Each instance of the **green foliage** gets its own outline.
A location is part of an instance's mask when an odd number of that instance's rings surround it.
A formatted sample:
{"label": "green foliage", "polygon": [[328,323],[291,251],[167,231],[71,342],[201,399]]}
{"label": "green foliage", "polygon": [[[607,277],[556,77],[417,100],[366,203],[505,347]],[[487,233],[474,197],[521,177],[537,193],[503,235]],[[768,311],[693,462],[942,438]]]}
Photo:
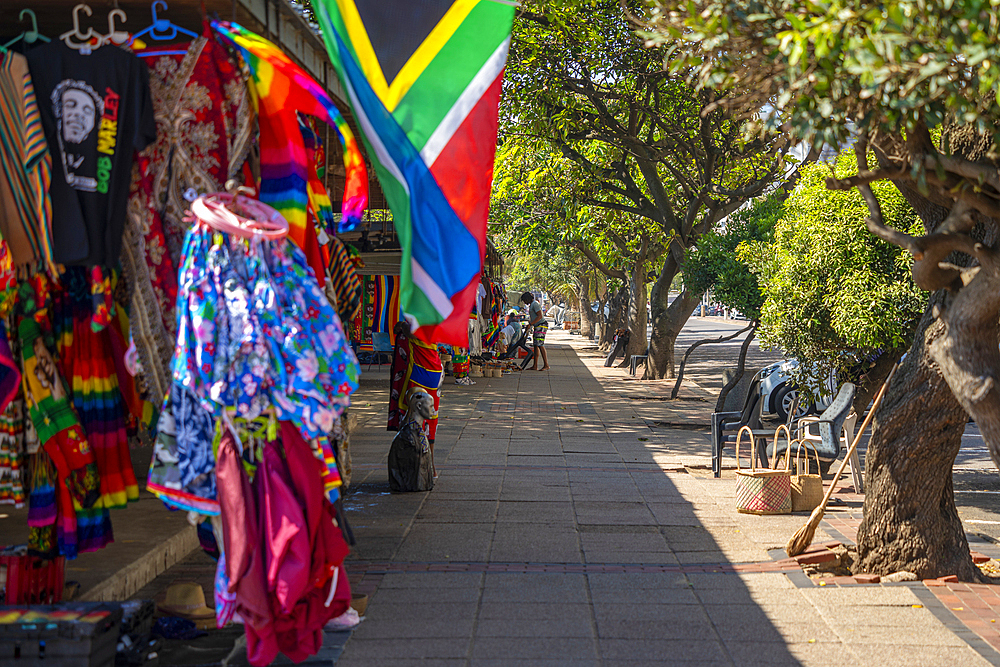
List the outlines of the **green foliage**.
{"label": "green foliage", "polygon": [[[512,255],[566,253],[568,248],[584,246],[593,250],[601,261],[613,269],[629,270],[629,259],[639,248],[643,234],[656,235],[657,227],[653,221],[630,213],[604,208],[587,202],[586,193],[593,188],[593,180],[579,164],[565,157],[547,142],[524,136],[510,136],[500,146],[497,153],[492,190],[490,217],[490,234],[499,248]],[[582,148],[590,155],[604,149],[600,144],[593,144]]]}
{"label": "green foliage", "polygon": [[554,252],[546,251],[524,251],[517,254],[509,265],[506,280],[507,289],[521,292],[538,290],[565,295],[569,295],[574,290],[575,277],[579,267],[579,260],[574,257],[565,249],[558,249]]}
{"label": "green foliage", "polygon": [[[803,168],[801,182],[785,203],[785,212],[776,225],[772,241],[743,244],[737,252],[756,272],[765,300],[761,313],[761,342],[767,346],[784,350],[789,355],[819,366],[821,377],[829,369],[845,370],[859,358],[878,350],[900,350],[909,346],[916,325],[926,305],[927,296],[912,283],[908,253],[869,234],[865,227],[867,207],[858,190],[832,191],[825,188],[825,178],[830,175],[830,166],[818,164]],[[916,214],[889,181],[872,185],[882,204],[887,224],[913,234],[921,229]],[[835,165],[836,177],[843,178],[858,173],[852,150],[839,155]]]}
{"label": "green foliage", "polygon": [[768,242],[773,238],[774,228],[784,210],[780,198],[776,195],[769,195],[736,212],[727,219],[724,229],[707,234],[700,240],[697,248],[691,252],[685,265],[685,286],[694,293],[701,293],[712,288],[713,299],[727,307],[736,309],[749,319],[759,320],[764,299],[756,276],[745,261],[738,256],[737,251],[742,245]]}
{"label": "green foliage", "polygon": [[972,125],[979,131],[995,138],[1000,111],[993,94],[1000,79],[1000,0],[888,0],[877,3],[863,0],[687,0],[657,0],[647,36],[653,43],[684,44],[688,48],[672,66],[692,69],[699,86],[733,88],[741,91],[743,100],[769,99],[782,112],[769,118],[769,127],[787,126],[796,135],[816,144],[842,145],[856,130],[873,137],[876,133],[895,134],[936,127],[948,121]]}

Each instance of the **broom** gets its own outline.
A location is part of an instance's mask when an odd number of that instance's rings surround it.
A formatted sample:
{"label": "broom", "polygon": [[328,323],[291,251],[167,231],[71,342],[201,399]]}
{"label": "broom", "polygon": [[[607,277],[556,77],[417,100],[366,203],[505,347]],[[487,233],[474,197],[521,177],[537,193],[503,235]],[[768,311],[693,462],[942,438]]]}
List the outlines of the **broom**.
{"label": "broom", "polygon": [[847,452],[841,465],[835,476],[820,505],[813,510],[806,524],[797,531],[790,539],[786,545],[785,549],[787,556],[792,557],[802,554],[811,543],[814,537],[816,529],[824,515],[825,509],[834,492],[850,458],[856,449],[864,432],[870,423],[899,365],[898,361],[891,371],[875,398],[871,409],[863,422]]}

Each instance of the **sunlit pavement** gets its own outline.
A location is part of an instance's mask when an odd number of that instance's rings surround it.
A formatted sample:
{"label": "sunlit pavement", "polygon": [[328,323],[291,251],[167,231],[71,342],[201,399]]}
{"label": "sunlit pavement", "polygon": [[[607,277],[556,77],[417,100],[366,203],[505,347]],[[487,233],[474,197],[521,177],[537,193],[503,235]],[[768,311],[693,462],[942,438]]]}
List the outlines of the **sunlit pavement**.
{"label": "sunlit pavement", "polygon": [[[957,665],[1000,664],[1000,655],[922,584],[817,586],[773,552],[805,521],[805,515],[758,517],[734,512],[732,469],[719,480],[711,478],[708,418],[715,401],[710,362],[695,363],[678,401],[664,401],[673,383],[636,381],[619,369],[606,369],[591,343],[561,331],[551,333],[547,343],[552,370],[478,379],[474,387],[457,387],[446,379],[436,449],[440,477],[432,493],[389,495],[385,465],[391,434],[384,430],[387,369],[368,373],[354,405],[362,423],[352,436],[355,482],[346,502],[359,543],[347,564],[356,589],[371,594],[367,617],[348,642],[337,665],[427,665],[858,664]],[[844,538],[861,498],[848,492],[817,534],[816,543]]]}

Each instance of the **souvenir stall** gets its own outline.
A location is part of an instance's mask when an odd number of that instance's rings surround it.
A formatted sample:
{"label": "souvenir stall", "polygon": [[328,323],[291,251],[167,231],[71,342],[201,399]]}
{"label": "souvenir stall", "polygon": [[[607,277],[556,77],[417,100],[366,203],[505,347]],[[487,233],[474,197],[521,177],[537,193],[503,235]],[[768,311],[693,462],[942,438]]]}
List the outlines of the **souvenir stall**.
{"label": "souvenir stall", "polygon": [[[324,623],[349,613],[350,590],[342,564],[352,538],[339,506],[344,414],[360,370],[341,321],[361,311],[363,293],[350,252],[334,235],[358,222],[366,205],[368,177],[355,137],[325,90],[274,44],[235,23],[215,21],[178,25],[156,15],[167,3],[156,1],[148,28],[129,33],[123,9],[108,11],[106,34],[80,24],[92,8],[59,4],[73,28],[47,38],[37,27],[6,43],[0,57],[0,236],[0,503],[28,504],[32,554],[72,558],[112,542],[110,511],[138,498],[128,439],[156,437],[147,485],[167,506],[210,521],[219,550],[215,609],[220,628],[237,616],[245,625],[250,663],[269,664],[280,651],[298,662],[320,649]],[[342,197],[340,216],[333,215],[325,153],[331,131],[340,140]],[[277,529],[282,524],[300,527],[294,534]]]}

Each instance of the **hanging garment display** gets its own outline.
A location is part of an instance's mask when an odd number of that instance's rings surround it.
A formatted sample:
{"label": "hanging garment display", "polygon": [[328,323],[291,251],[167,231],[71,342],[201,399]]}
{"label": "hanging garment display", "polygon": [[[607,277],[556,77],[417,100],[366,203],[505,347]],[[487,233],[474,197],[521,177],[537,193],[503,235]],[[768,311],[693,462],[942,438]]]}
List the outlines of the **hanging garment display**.
{"label": "hanging garment display", "polygon": [[356,140],[346,122],[323,88],[304,71],[296,65],[274,44],[235,23],[214,21],[211,27],[238,49],[251,72],[251,82],[260,130],[261,160],[260,201],[273,205],[289,223],[289,236],[304,252],[316,276],[321,277],[326,273],[315,230],[307,225],[309,163],[298,120],[299,113],[317,117],[335,129],[342,143],[346,178],[342,206],[341,229],[351,229],[359,222],[367,201],[368,189],[367,172]]}
{"label": "hanging garment display", "polygon": [[335,237],[330,239],[329,247],[330,253],[330,261],[328,265],[327,284],[327,296],[332,296],[331,303],[335,303],[337,311],[343,323],[351,323],[360,312],[361,304],[361,281],[357,273],[356,265],[345,245],[340,239]]}
{"label": "hanging garment display", "polygon": [[317,440],[317,457],[326,460],[322,443],[349,402],[349,395],[357,386],[360,370],[337,317],[309,270],[302,252],[289,239],[247,240],[238,235],[220,233],[199,220],[188,231],[181,270],[177,314],[178,339],[172,364],[174,382],[163,413],[173,412],[173,421],[161,415],[161,432],[151,468],[149,488],[170,505],[218,514],[212,471],[214,467],[213,447],[218,419],[229,409],[236,418],[251,421],[272,410],[277,419],[294,422],[304,437]]}
{"label": "hanging garment display", "polygon": [[5,244],[9,246],[10,260],[17,266],[34,265],[40,262],[53,274],[51,239],[51,204],[47,195],[51,177],[51,160],[45,140],[35,91],[24,56],[13,52],[0,53],[0,168],[0,228]]}
{"label": "hanging garment display", "polygon": [[345,338],[339,318],[325,299],[300,249],[283,236],[288,227],[274,210],[241,196],[215,195],[198,199],[191,207],[195,218],[185,240],[179,277],[176,344],[171,392],[160,417],[161,428],[147,486],[170,506],[218,516],[224,565],[217,569],[216,587],[222,618],[238,613],[245,626],[248,658],[253,665],[270,664],[280,651],[297,662],[317,652],[322,645],[324,624],[348,610],[351,591],[341,564],[349,550],[338,526],[334,501],[340,482],[330,436],[357,386],[359,366]]}
{"label": "hanging garment display", "polygon": [[358,338],[353,339],[359,343],[359,350],[369,352],[374,350],[373,341],[373,333],[389,333],[390,343],[395,344],[395,325],[401,319],[399,284],[399,276],[375,275],[373,276],[364,276],[361,285],[361,308],[355,319],[354,330]]}
{"label": "hanging garment display", "polygon": [[[24,486],[22,482],[23,466],[22,434],[23,406],[23,401],[16,399],[9,401],[0,416],[0,505],[13,505],[18,508],[23,507],[25,501]],[[6,339],[5,332],[2,339]]]}
{"label": "hanging garment display", "polygon": [[61,289],[53,291],[51,314],[61,372],[67,383],[72,403],[100,471],[101,504],[107,508],[122,508],[129,502],[138,500],[138,488],[129,451],[126,424],[128,411],[119,384],[113,341],[113,317],[115,308],[111,292],[111,278],[99,270],[89,272],[81,267],[70,267],[60,278]]}
{"label": "hanging garment display", "polygon": [[39,105],[46,139],[53,158],[53,175],[49,191],[52,207],[53,259],[60,264],[113,266],[118,263],[125,221],[133,155],[156,139],[156,132],[146,66],[131,54],[116,48],[98,48],[87,56],[61,42],[55,41],[32,49],[26,56]]}
{"label": "hanging garment display", "polygon": [[155,47],[135,52],[149,67],[152,104],[157,122],[157,140],[139,155],[132,180],[122,264],[127,282],[132,286],[132,333],[143,369],[143,377],[152,396],[163,397],[170,383],[169,364],[175,341],[175,308],[177,292],[177,268],[188,223],[182,219],[189,204],[184,195],[190,188],[199,193],[221,191],[228,179],[239,178],[249,153],[255,128],[248,90],[237,67],[212,31],[168,54]]}

